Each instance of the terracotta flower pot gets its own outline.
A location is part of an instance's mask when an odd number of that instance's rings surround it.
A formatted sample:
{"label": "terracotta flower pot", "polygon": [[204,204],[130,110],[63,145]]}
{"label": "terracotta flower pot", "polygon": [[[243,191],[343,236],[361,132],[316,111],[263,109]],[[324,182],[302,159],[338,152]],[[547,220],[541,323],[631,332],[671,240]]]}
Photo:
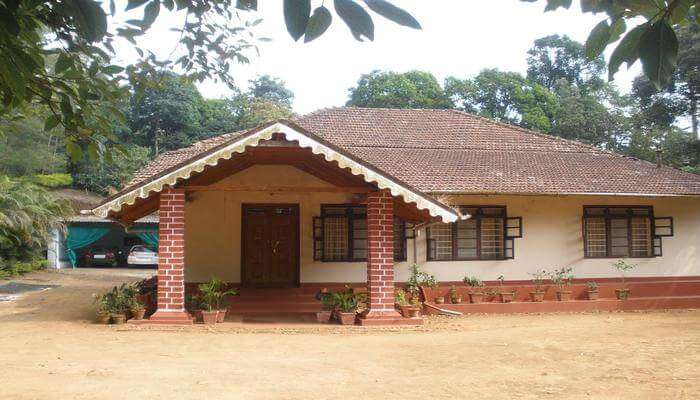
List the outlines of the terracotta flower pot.
{"label": "terracotta flower pot", "polygon": [[434,299],[436,304],[443,304],[445,303],[445,299],[444,296],[438,296],[440,297],[435,297],[435,299]]}
{"label": "terracotta flower pot", "polygon": [[615,289],[616,296],[618,300],[625,300],[629,298],[630,294],[630,289],[626,288],[621,288],[623,289]]}
{"label": "terracotta flower pot", "polygon": [[120,325],[125,323],[126,321],[126,317],[125,313],[116,313],[111,315],[112,322],[117,325]]}
{"label": "terracotta flower pot", "polygon": [[411,318],[416,318],[420,316],[420,308],[418,307],[412,307],[408,309],[408,317]]}
{"label": "terracotta flower pot", "polygon": [[332,311],[328,310],[324,310],[316,313],[317,322],[322,323],[329,323],[331,317]]}
{"label": "terracotta flower pot", "polygon": [[544,299],[545,292],[530,292],[529,294],[532,302],[542,302]]}
{"label": "terracotta flower pot", "polygon": [[513,301],[515,294],[516,293],[510,292],[501,292],[503,293],[499,293],[499,299],[501,303],[509,303]]}
{"label": "terracotta flower pot", "polygon": [[206,311],[202,310],[202,320],[205,325],[211,325],[215,324],[217,320],[218,312],[217,310],[211,311]]}
{"label": "terracotta flower pot", "polygon": [[341,325],[354,325],[356,317],[356,314],[353,312],[337,312],[336,315]]}
{"label": "terracotta flower pot", "polygon": [[227,311],[227,309],[222,309],[218,310],[217,318],[216,322],[218,323],[222,323],[225,322],[225,318]]}
{"label": "terracotta flower pot", "polygon": [[131,309],[131,314],[133,319],[136,320],[141,320],[144,318],[145,314],[145,308],[133,308],[135,309]]}
{"label": "terracotta flower pot", "polygon": [[484,298],[484,294],[480,292],[478,293],[470,293],[469,295],[471,304],[472,303],[482,303]]}
{"label": "terracotta flower pot", "polygon": [[458,304],[462,303],[462,297],[460,296],[456,297],[451,298],[451,302],[454,304]]}
{"label": "terracotta flower pot", "polygon": [[110,321],[110,315],[108,312],[102,311],[100,312],[98,312],[97,315],[96,322],[99,324],[108,324]]}
{"label": "terracotta flower pot", "polygon": [[597,300],[599,297],[599,292],[597,291],[586,291],[588,300]]}
{"label": "terracotta flower pot", "polygon": [[556,293],[558,301],[567,301],[571,300],[571,296],[572,292],[570,291],[557,291]]}

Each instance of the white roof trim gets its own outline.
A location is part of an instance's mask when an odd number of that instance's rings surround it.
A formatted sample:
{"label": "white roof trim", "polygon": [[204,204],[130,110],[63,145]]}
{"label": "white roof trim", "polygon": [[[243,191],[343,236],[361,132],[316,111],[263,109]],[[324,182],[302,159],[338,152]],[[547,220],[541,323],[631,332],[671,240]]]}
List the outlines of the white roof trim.
{"label": "white roof trim", "polygon": [[150,182],[144,184],[109,201],[91,210],[92,214],[105,219],[110,212],[119,211],[125,205],[132,205],[140,198],[147,198],[153,192],[161,192],[165,186],[172,186],[181,180],[188,179],[192,174],[202,172],[206,166],[216,166],[221,159],[230,159],[234,153],[243,153],[248,146],[257,146],[261,141],[270,139],[276,133],[283,133],[287,140],[298,142],[300,147],[309,148],[315,154],[322,154],[327,161],[336,161],[341,168],[349,168],[354,175],[361,175],[366,182],[375,184],[381,189],[387,189],[395,197],[401,196],[406,203],[415,203],[418,209],[427,210],[431,216],[442,218],[443,222],[454,222],[463,217],[457,211],[411,188],[397,182],[373,169],[359,163],[318,141],[281,122],[278,122],[251,135],[242,138],[210,154],[196,160]]}

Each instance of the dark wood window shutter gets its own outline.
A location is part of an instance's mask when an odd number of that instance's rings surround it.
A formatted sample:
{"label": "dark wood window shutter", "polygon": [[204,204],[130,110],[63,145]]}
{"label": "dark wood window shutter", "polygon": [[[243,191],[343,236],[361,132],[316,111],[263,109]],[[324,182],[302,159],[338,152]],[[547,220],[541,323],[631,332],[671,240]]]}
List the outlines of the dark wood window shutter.
{"label": "dark wood window shutter", "polygon": [[324,246],[323,240],[324,236],[323,231],[323,217],[313,217],[313,231],[314,249],[313,247],[315,261],[324,261],[324,256],[323,252]]}
{"label": "dark wood window shutter", "polygon": [[669,237],[674,236],[674,232],[673,217],[654,217],[654,237]]}

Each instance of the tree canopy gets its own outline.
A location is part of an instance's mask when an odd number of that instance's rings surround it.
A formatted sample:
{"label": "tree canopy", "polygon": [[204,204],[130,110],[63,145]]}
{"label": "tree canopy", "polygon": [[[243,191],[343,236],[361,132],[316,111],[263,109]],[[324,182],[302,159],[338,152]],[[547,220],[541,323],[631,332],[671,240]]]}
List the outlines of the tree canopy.
{"label": "tree canopy", "polygon": [[358,81],[357,85],[349,90],[349,99],[346,105],[362,107],[411,108],[451,108],[452,104],[435,77],[428,72],[414,71],[403,73],[373,71],[368,74],[362,75]]}

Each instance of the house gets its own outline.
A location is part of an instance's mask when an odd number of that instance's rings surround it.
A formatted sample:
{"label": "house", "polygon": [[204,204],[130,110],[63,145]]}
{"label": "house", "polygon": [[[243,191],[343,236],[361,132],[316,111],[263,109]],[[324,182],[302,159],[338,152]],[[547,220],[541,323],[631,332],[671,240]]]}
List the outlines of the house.
{"label": "house", "polygon": [[662,284],[697,279],[700,274],[700,176],[454,110],[328,108],[291,120],[276,121],[249,131],[220,135],[179,150],[164,153],[142,169],[126,187],[91,210],[91,214],[126,224],[159,210],[160,262],[158,273],[158,310],[151,318],[151,322],[190,323],[184,308],[185,287],[215,276],[242,286],[311,289],[347,283],[367,286],[370,310],[362,321],[367,324],[395,323],[394,283],[408,280],[410,264],[417,263],[443,283],[460,282],[465,275],[492,281],[503,275],[506,284],[524,284],[535,269],[570,266],[580,279],[610,280],[618,277],[610,262],[627,257],[639,266],[630,273],[629,282]]}

